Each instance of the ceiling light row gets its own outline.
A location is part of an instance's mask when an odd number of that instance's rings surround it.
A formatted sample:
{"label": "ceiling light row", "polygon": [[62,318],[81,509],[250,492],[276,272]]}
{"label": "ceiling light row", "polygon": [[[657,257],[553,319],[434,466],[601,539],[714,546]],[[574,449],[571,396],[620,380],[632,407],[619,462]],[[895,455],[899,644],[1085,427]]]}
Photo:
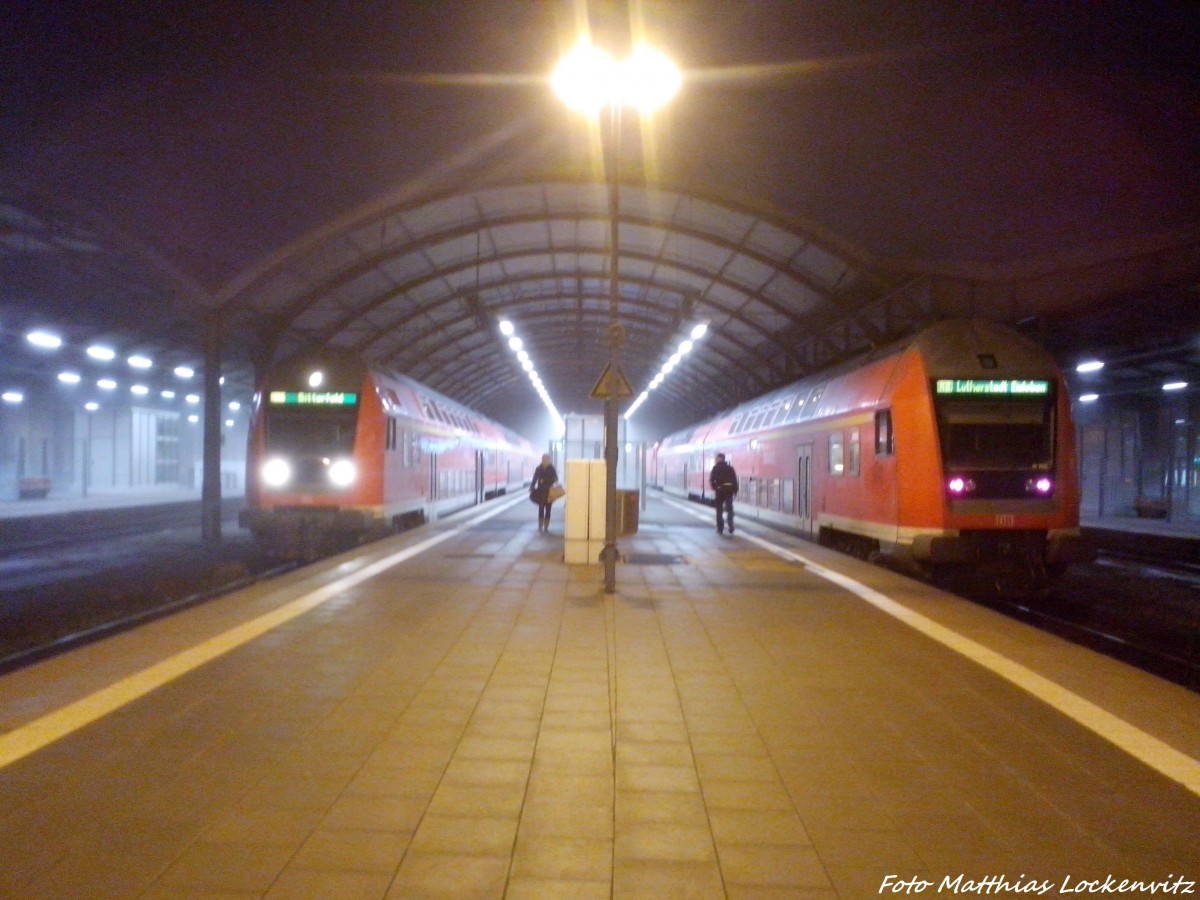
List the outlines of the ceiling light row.
{"label": "ceiling light row", "polygon": [[[1076,364],[1075,371],[1080,374],[1089,374],[1097,372],[1103,369],[1105,364],[1102,360],[1090,359]],[[1187,389],[1190,383],[1186,381],[1178,380],[1176,381],[1165,382],[1160,386],[1163,392],[1174,392]],[[1082,403],[1089,403],[1097,401],[1101,395],[1095,392],[1088,392],[1080,395],[1077,400]]]}
{"label": "ceiling light row", "polygon": [[510,320],[501,320],[498,324],[499,330],[506,340],[509,348],[515,355],[519,363],[530,379],[533,386],[551,415],[557,434],[562,434],[565,430],[565,423],[550,397],[538,373],[528,352],[524,348],[524,342],[516,333],[515,325]]}
{"label": "ceiling light row", "polygon": [[649,397],[650,392],[655,390],[693,348],[696,342],[703,338],[708,331],[708,322],[700,322],[691,329],[689,337],[682,340],[673,354],[663,365],[644,391],[636,398],[623,416],[628,420]]}

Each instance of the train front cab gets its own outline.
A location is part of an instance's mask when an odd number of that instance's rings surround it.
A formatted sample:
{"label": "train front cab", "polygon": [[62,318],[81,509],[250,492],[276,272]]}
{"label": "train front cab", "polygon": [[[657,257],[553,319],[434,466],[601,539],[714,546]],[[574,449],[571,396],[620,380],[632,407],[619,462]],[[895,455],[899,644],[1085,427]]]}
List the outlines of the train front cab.
{"label": "train front cab", "polygon": [[1078,528],[1078,483],[1074,435],[1065,385],[1054,370],[1047,369],[1030,378],[943,378],[914,365],[912,381],[897,392],[897,499],[899,510],[898,553],[922,570],[1001,578],[1020,576],[1037,583],[1061,573],[1068,563],[1089,561],[1094,555]]}
{"label": "train front cab", "polygon": [[239,524],[252,532],[256,542],[268,555],[281,558],[312,558],[328,550],[386,530],[381,517],[383,487],[380,467],[382,411],[369,376],[354,370],[344,375],[332,374],[333,389],[307,391],[266,389],[260,392],[252,418],[247,478],[247,508],[239,515]]}

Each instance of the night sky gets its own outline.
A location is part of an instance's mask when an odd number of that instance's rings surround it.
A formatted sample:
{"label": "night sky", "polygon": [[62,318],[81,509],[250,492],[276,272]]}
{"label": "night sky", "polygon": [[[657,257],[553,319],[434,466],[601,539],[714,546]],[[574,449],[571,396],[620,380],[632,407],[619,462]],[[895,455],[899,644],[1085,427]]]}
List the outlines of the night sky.
{"label": "night sky", "polygon": [[[1196,4],[821,3],[720,1],[633,4],[648,32],[688,73],[684,93],[660,120],[659,177],[790,216],[878,257],[922,264],[1001,263],[1126,242],[1200,225],[1200,33]],[[158,251],[210,290],[311,229],[386,192],[477,183],[498,177],[562,171],[569,163],[568,119],[542,81],[574,33],[574,5],[566,2],[202,2],[12,3],[2,29],[0,181],[98,213]],[[622,36],[623,4],[591,3],[594,28]],[[489,151],[472,151],[500,133],[510,135]]]}

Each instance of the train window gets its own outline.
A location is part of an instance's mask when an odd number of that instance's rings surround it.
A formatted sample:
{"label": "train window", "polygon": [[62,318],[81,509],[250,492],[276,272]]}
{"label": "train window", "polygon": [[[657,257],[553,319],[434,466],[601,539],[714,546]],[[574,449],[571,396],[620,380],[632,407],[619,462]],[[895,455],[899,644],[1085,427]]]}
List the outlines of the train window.
{"label": "train window", "polygon": [[822,385],[813,389],[812,393],[801,412],[800,419],[806,419],[811,418],[816,412],[826,386]]}
{"label": "train window", "polygon": [[789,407],[789,403],[779,399],[773,406],[764,424],[771,426],[781,423]]}
{"label": "train window", "polygon": [[844,438],[842,432],[839,431],[829,434],[829,472],[833,475],[842,475],[845,469],[844,452]]}
{"label": "train window", "polygon": [[333,452],[353,452],[358,412],[357,407],[281,407],[270,408],[266,422],[266,439],[267,449],[273,452],[327,455]]}
{"label": "train window", "polygon": [[964,397],[939,396],[935,398],[944,464],[949,467],[1007,468],[1049,468],[1053,461],[1053,399],[1044,395],[988,400]]}
{"label": "train window", "polygon": [[791,406],[782,422],[786,423],[793,423],[799,421],[805,409],[809,390],[805,389],[800,391],[793,399]]}
{"label": "train window", "polygon": [[397,445],[397,424],[395,419],[388,417],[386,423],[385,450],[395,450]]}
{"label": "train window", "polygon": [[856,476],[860,474],[860,441],[859,430],[856,426],[849,430],[848,437],[848,448],[846,466],[847,474]]}
{"label": "train window", "polygon": [[891,409],[886,409],[875,412],[875,453],[876,457],[894,455],[895,451],[894,442],[894,434]]}

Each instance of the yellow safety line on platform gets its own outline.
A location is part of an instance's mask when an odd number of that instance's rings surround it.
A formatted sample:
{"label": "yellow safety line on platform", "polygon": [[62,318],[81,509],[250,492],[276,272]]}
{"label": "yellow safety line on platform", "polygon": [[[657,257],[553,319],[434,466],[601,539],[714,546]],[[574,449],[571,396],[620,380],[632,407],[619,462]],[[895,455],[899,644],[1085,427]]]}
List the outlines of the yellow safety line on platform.
{"label": "yellow safety line on platform", "polygon": [[[737,536],[778,556],[804,565],[807,571],[842,587],[884,612],[956,652],[968,658],[1031,694],[1142,762],[1200,796],[1200,762],[1064,687],[1003,655],[912,610],[889,597],[845,575],[827,568],[799,554],[759,537],[744,533],[744,516]],[[675,501],[665,500],[695,518],[710,521],[707,515]]]}
{"label": "yellow safety line on platform", "polygon": [[424,552],[509,508],[517,501],[511,500],[470,519],[464,523],[383,558],[280,607],[164,660],[0,736],[0,769],[5,767],[203,665],[320,606],[331,599],[390,568]]}

